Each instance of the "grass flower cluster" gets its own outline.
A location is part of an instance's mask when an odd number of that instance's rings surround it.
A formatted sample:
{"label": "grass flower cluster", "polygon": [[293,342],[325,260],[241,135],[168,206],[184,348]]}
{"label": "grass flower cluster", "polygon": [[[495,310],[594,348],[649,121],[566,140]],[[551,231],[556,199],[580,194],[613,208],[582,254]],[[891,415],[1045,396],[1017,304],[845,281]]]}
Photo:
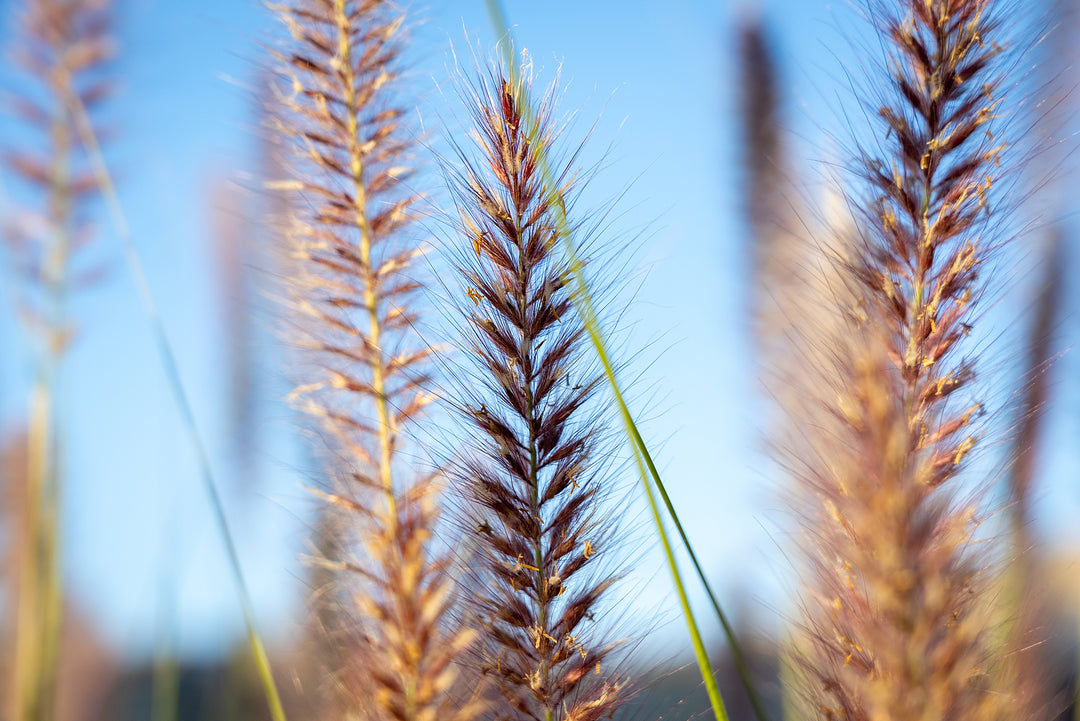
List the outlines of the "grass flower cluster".
{"label": "grass flower cluster", "polygon": [[68,315],[72,292],[92,281],[97,272],[76,262],[76,256],[93,240],[93,227],[85,217],[99,191],[78,141],[74,104],[92,111],[109,95],[110,85],[106,67],[113,51],[110,32],[111,4],[108,0],[44,0],[26,5],[21,16],[21,38],[11,57],[22,70],[27,85],[13,99],[12,108],[28,131],[39,134],[32,145],[6,149],[3,165],[35,199],[35,205],[16,216],[5,232],[10,255],[25,282],[23,297],[25,325],[36,340],[35,378],[27,420],[24,517],[12,544],[20,558],[12,564],[17,621],[15,625],[13,675],[7,712],[14,721],[49,718],[53,709],[63,613],[62,571],[60,563],[61,495],[60,454],[56,420],[57,392],[62,362],[76,331]]}
{"label": "grass flower cluster", "polygon": [[587,340],[572,303],[566,260],[560,258],[555,203],[566,213],[576,190],[572,166],[557,175],[555,188],[544,188],[543,157],[553,157],[552,95],[540,100],[530,123],[520,104],[529,96],[530,82],[524,73],[512,80],[504,70],[479,80],[470,101],[482,164],[462,150],[462,169],[453,179],[453,193],[461,213],[461,236],[472,245],[460,258],[459,273],[472,301],[468,310],[468,351],[473,355],[479,384],[462,409],[481,440],[474,456],[464,458],[455,473],[478,537],[469,580],[483,674],[491,676],[506,705],[521,719],[591,721],[615,710],[626,682],[606,666],[614,645],[604,639],[594,613],[615,579],[608,563],[597,573],[597,557],[611,553],[614,522],[603,516],[599,503],[612,487],[596,450],[603,432],[589,408],[602,379],[582,362]]}
{"label": "grass flower cluster", "polygon": [[329,447],[327,471],[333,485],[321,494],[342,517],[332,527],[341,529],[325,562],[338,570],[336,600],[344,614],[364,632],[343,637],[336,677],[347,707],[360,710],[365,718],[407,721],[466,720],[475,716],[474,705],[449,706],[457,656],[471,643],[471,631],[446,625],[452,599],[446,563],[433,549],[433,534],[437,517],[438,472],[421,472],[400,460],[409,441],[406,431],[433,398],[424,388],[424,364],[433,350],[413,333],[412,299],[418,286],[406,271],[422,251],[411,232],[418,194],[408,183],[410,154],[414,145],[395,91],[403,18],[384,3],[300,0],[276,8],[292,40],[280,54],[289,83],[279,88],[273,128],[296,150],[291,178],[272,182],[272,188],[296,194],[287,228],[298,271],[291,288],[312,374],[292,394],[296,403],[319,420]]}

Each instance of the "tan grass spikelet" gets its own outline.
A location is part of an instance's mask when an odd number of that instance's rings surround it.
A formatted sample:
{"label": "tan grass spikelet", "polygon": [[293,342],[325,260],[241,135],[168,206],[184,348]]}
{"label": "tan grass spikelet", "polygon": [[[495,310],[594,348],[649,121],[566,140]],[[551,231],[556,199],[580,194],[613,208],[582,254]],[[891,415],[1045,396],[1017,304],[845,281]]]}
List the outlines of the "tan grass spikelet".
{"label": "tan grass spikelet", "polygon": [[880,152],[863,156],[862,248],[840,271],[850,280],[850,301],[839,304],[844,332],[829,361],[832,421],[806,431],[814,453],[803,467],[810,574],[805,606],[803,671],[810,715],[818,718],[851,721],[1009,718],[1009,699],[996,684],[997,669],[986,573],[975,535],[982,507],[957,495],[954,480],[979,442],[982,407],[973,397],[974,364],[959,356],[975,316],[975,303],[983,288],[982,262],[990,250],[985,223],[1002,145],[987,132],[1000,112],[997,25],[989,0],[910,0],[893,5],[873,4],[876,28],[890,45],[889,94],[878,114],[885,127]]}
{"label": "tan grass spikelet", "polygon": [[61,353],[72,336],[64,296],[72,289],[91,282],[100,271],[76,266],[76,259],[93,238],[93,227],[86,219],[86,209],[100,193],[80,147],[71,108],[73,98],[93,114],[113,89],[104,69],[115,51],[110,26],[111,0],[36,0],[25,4],[21,19],[21,34],[9,54],[26,79],[26,85],[5,99],[25,126],[36,129],[44,141],[39,148],[3,149],[3,162],[11,173],[40,196],[39,209],[21,211],[4,231],[7,240],[32,285],[26,297],[28,317],[34,330],[41,334],[45,348]]}
{"label": "tan grass spikelet", "polygon": [[418,302],[412,264],[422,249],[412,229],[418,196],[408,183],[414,138],[408,125],[399,77],[405,18],[391,3],[370,0],[296,0],[272,5],[290,36],[276,54],[285,82],[276,86],[272,127],[295,152],[288,178],[272,178],[269,187],[290,194],[288,232],[296,262],[291,290],[299,343],[308,361],[291,398],[317,420],[329,447],[326,513],[337,517],[327,526],[343,533],[330,544],[326,567],[335,573],[333,601],[354,626],[341,631],[341,666],[334,677],[349,714],[380,721],[466,721],[477,713],[476,703],[458,700],[452,690],[456,659],[471,642],[471,633],[456,627],[450,613],[453,597],[445,560],[437,552],[432,533],[437,520],[438,475],[410,469],[408,453],[416,453],[417,438],[408,432],[432,398],[425,389],[429,349],[413,330]]}

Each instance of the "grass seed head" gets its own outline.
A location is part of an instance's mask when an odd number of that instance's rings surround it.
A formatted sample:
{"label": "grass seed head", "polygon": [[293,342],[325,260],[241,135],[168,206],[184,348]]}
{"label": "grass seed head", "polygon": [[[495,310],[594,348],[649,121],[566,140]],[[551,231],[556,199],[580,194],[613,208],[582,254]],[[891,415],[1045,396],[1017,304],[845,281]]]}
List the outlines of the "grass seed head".
{"label": "grass seed head", "polygon": [[473,358],[478,383],[462,411],[477,440],[472,450],[461,455],[453,475],[463,498],[464,512],[475,518],[475,560],[470,563],[470,605],[480,639],[480,667],[500,695],[504,711],[519,719],[591,721],[614,712],[625,694],[625,680],[612,660],[615,645],[606,641],[597,616],[617,574],[602,564],[616,552],[611,542],[615,522],[601,514],[605,480],[598,445],[602,431],[589,407],[601,381],[583,360],[586,338],[571,297],[568,269],[562,257],[559,213],[572,211],[574,168],[557,166],[551,93],[536,100],[527,70],[518,76],[502,68],[471,82],[470,98],[476,152],[459,149],[460,164],[450,180],[460,215],[460,251],[456,253],[466,320],[466,349]]}
{"label": "grass seed head", "polygon": [[422,250],[413,229],[419,195],[409,182],[414,136],[407,124],[399,67],[405,32],[404,16],[390,3],[371,0],[294,0],[274,6],[289,35],[277,55],[285,82],[276,86],[272,126],[294,152],[290,178],[273,180],[269,186],[290,195],[288,229],[296,265],[292,294],[308,365],[292,399],[318,421],[330,447],[328,474],[335,480],[323,495],[342,535],[327,543],[325,565],[337,574],[331,600],[355,626],[340,636],[345,642],[335,680],[349,710],[373,721],[466,721],[477,713],[476,703],[459,703],[454,693],[455,663],[473,636],[452,621],[453,592],[445,561],[432,539],[438,515],[439,475],[419,472],[407,462],[406,449],[416,450],[418,438],[409,431],[433,398],[426,389],[430,348],[413,329],[419,312],[414,262]]}
{"label": "grass seed head", "polygon": [[998,29],[988,0],[911,0],[893,5],[874,4],[878,30],[889,41],[888,94],[878,113],[886,141],[862,156],[862,249],[842,269],[849,280],[848,301],[838,307],[847,329],[828,369],[836,376],[833,421],[814,431],[818,455],[803,474],[809,503],[811,589],[807,600],[805,673],[810,708],[820,710],[816,717],[871,721],[939,718],[1002,719],[1006,703],[994,687],[988,595],[975,535],[980,508],[961,499],[952,482],[977,447],[980,404],[972,404],[974,365],[958,354],[974,321],[976,300],[983,290],[982,266],[989,249],[986,222],[992,207],[990,194],[1002,145],[988,132],[1001,112]]}

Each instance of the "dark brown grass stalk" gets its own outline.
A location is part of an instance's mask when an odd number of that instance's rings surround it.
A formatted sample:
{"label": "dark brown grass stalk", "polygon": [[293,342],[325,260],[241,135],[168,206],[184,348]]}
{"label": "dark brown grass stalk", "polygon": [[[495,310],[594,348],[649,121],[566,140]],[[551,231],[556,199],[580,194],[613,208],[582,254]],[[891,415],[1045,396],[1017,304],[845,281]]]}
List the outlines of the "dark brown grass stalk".
{"label": "dark brown grass stalk", "polygon": [[313,368],[293,397],[320,420],[331,452],[329,467],[338,485],[325,496],[342,514],[341,555],[324,561],[337,571],[338,597],[357,624],[356,631],[341,639],[346,663],[335,679],[355,713],[367,719],[407,721],[463,721],[476,713],[473,705],[456,705],[449,692],[454,678],[453,662],[470,641],[470,633],[449,627],[450,590],[445,560],[433,554],[432,533],[438,515],[436,479],[408,466],[406,424],[416,420],[431,398],[421,390],[429,349],[412,331],[417,283],[406,273],[421,249],[411,230],[417,194],[406,182],[413,141],[401,106],[399,67],[403,18],[389,3],[369,0],[297,0],[272,6],[291,34],[279,57],[289,81],[280,93],[276,128],[296,152],[291,180],[273,185],[295,193],[290,233],[299,269],[292,288],[302,327],[301,342],[309,350]]}
{"label": "dark brown grass stalk", "polygon": [[802,269],[799,262],[807,242],[797,233],[796,222],[789,198],[791,171],[781,133],[778,70],[774,50],[763,18],[753,18],[739,28],[740,95],[743,165],[745,175],[743,203],[749,229],[750,255],[754,279],[750,301],[754,320],[753,337],[761,356],[768,357],[785,345],[792,326],[793,296],[797,295],[796,274]]}
{"label": "dark brown grass stalk", "polygon": [[784,215],[784,203],[781,197],[786,168],[780,125],[779,80],[775,53],[763,19],[756,17],[742,24],[739,30],[740,92],[740,109],[743,139],[743,164],[746,174],[746,193],[744,199],[755,245],[754,252],[757,266],[768,261],[779,223]]}
{"label": "dark brown grass stalk", "polygon": [[259,355],[255,353],[256,339],[255,317],[260,291],[255,269],[260,266],[259,247],[250,229],[257,226],[262,209],[257,207],[256,199],[244,193],[240,187],[221,178],[211,184],[209,206],[225,338],[226,364],[228,371],[228,401],[227,414],[235,474],[242,487],[250,489],[257,473],[254,450],[259,426],[258,387],[261,368]]}
{"label": "dark brown grass stalk", "polygon": [[18,585],[15,680],[10,711],[12,721],[25,721],[51,718],[55,701],[63,598],[60,565],[60,484],[58,443],[54,418],[56,375],[73,333],[68,316],[69,293],[93,277],[75,265],[74,255],[93,237],[86,215],[87,204],[99,193],[93,175],[85,169],[72,111],[75,101],[92,111],[109,92],[101,70],[112,53],[109,0],[34,0],[25,5],[13,59],[23,70],[28,83],[10,102],[20,119],[47,138],[38,150],[7,151],[3,162],[40,200],[39,207],[20,216],[7,235],[30,283],[26,301],[30,328],[40,342],[36,376],[30,402],[28,433],[27,512],[24,528],[29,554]]}
{"label": "dark brown grass stalk", "polygon": [[[1044,552],[1031,529],[1034,522],[1033,505],[1039,486],[1039,455],[1043,448],[1047,412],[1055,402],[1052,390],[1058,370],[1056,361],[1063,351],[1059,330],[1065,312],[1066,270],[1070,257],[1065,219],[1071,198],[1072,165],[1057,153],[1049,157],[1042,154],[1027,169],[1039,190],[1048,220],[1037,241],[1038,269],[1037,286],[1026,339],[1026,353],[1021,367],[1024,383],[1016,409],[1011,461],[1006,478],[1013,561],[1002,579],[1002,595],[1007,599],[1002,612],[1012,645],[1017,649],[1006,670],[1027,719],[1052,718],[1046,709],[1066,705],[1062,698],[1054,698],[1056,666],[1048,647],[1048,630],[1056,622],[1047,591],[1049,576]],[[1034,77],[1040,95],[1045,95],[1031,133],[1046,138],[1040,142],[1060,144],[1076,111],[1072,71],[1077,55],[1072,46],[1077,25],[1074,4],[1065,0],[1047,0],[1040,9],[1055,25],[1040,48]]]}
{"label": "dark brown grass stalk", "polygon": [[1030,721],[1053,718],[1050,709],[1062,700],[1050,698],[1055,692],[1055,670],[1046,646],[1048,628],[1054,620],[1047,602],[1047,578],[1043,555],[1031,530],[1038,453],[1045,426],[1045,413],[1049,402],[1058,325],[1062,314],[1065,271],[1064,231],[1059,222],[1051,224],[1044,244],[1040,282],[1028,335],[1025,361],[1026,381],[1017,410],[1017,428],[1012,442],[1014,450],[1008,476],[1010,535],[1013,558],[1001,581],[1007,643],[1014,649],[1003,671],[1015,697],[1014,708]]}
{"label": "dark brown grass stalk", "polygon": [[[810,415],[820,414],[823,400],[817,370],[826,364],[840,327],[834,311],[838,301],[848,295],[837,267],[850,261],[854,240],[849,215],[841,209],[834,179],[828,179],[820,197],[812,201],[802,197],[798,185],[799,170],[784,139],[779,71],[775,46],[770,40],[767,26],[761,18],[753,18],[740,27],[739,44],[744,183],[744,208],[749,234],[749,252],[753,274],[748,295],[753,335],[765,390],[781,415],[768,425],[772,446],[787,447],[792,440],[780,440],[792,430],[791,418],[804,425]],[[832,217],[815,218],[810,209],[815,203],[823,206]]]}
{"label": "dark brown grass stalk", "polygon": [[1017,414],[1019,426],[1014,440],[1015,452],[1009,475],[1010,514],[1016,551],[1022,553],[1027,550],[1031,542],[1030,526],[1034,519],[1032,515],[1033,488],[1035,484],[1038,441],[1042,434],[1044,415],[1049,398],[1050,368],[1057,353],[1054,347],[1056,328],[1061,318],[1065,259],[1063,229],[1057,224],[1049,230],[1042,262],[1043,267],[1027,342],[1025,365],[1027,381]]}
{"label": "dark brown grass stalk", "polygon": [[878,113],[883,125],[875,152],[864,155],[863,252],[849,270],[854,282],[846,342],[836,349],[832,435],[822,438],[806,479],[816,498],[810,514],[812,593],[806,600],[808,652],[804,666],[813,716],[825,719],[888,721],[1001,718],[1010,699],[992,686],[993,665],[1001,660],[990,650],[990,618],[974,535],[980,501],[963,502],[954,486],[978,439],[974,424],[983,407],[973,400],[974,364],[961,355],[984,286],[979,274],[991,248],[987,223],[1002,141],[994,136],[1002,78],[995,66],[1000,36],[990,0],[906,0],[895,3],[872,3],[872,13],[889,49],[889,87]]}
{"label": "dark brown grass stalk", "polygon": [[[1039,274],[1023,367],[1025,385],[1015,414],[1017,430],[1012,440],[1014,447],[1008,481],[1010,503],[1008,509],[1013,526],[1014,544],[1018,553],[1026,552],[1031,541],[1030,530],[1039,441],[1044,427],[1044,413],[1051,399],[1049,392],[1054,373],[1053,362],[1062,350],[1057,336],[1064,309],[1065,268],[1069,260],[1066,216],[1070,207],[1075,171],[1067,153],[1037,153],[1026,170],[1043,200],[1041,212],[1046,215],[1045,227],[1035,242]],[[1044,41],[1039,44],[1032,80],[1041,99],[1030,132],[1049,148],[1055,146],[1060,148],[1071,130],[1077,111],[1074,82],[1075,61],[1080,57],[1074,46],[1078,12],[1071,0],[1046,0],[1038,4],[1040,12],[1053,24]]]}
{"label": "dark brown grass stalk", "polygon": [[576,190],[573,167],[565,167],[551,190],[542,186],[541,155],[552,161],[556,136],[551,117],[553,97],[550,93],[528,114],[520,105],[532,82],[508,79],[504,68],[476,81],[469,99],[481,161],[459,148],[462,166],[451,181],[461,220],[461,249],[458,254],[468,322],[468,349],[476,362],[475,383],[463,411],[476,434],[475,454],[462,458],[457,474],[476,541],[475,558],[470,559],[470,600],[481,641],[481,668],[502,696],[495,718],[588,721],[613,713],[625,695],[626,683],[610,657],[615,646],[605,640],[597,613],[615,578],[608,563],[616,549],[611,540],[616,522],[602,515],[600,501],[609,490],[598,451],[601,429],[588,406],[602,379],[583,365],[587,339],[571,300],[566,265],[561,259],[554,201],[568,206]]}
{"label": "dark brown grass stalk", "polygon": [[[268,387],[280,368],[285,348],[263,328],[261,321],[273,309],[269,299],[287,296],[289,279],[294,275],[295,262],[285,229],[291,213],[287,196],[262,187],[251,188],[235,181],[217,179],[212,185],[210,195],[210,216],[223,311],[229,385],[228,408],[233,467],[239,484],[247,489],[258,482],[259,467],[255,451],[259,444],[259,434],[266,421],[266,409],[262,401],[274,393]],[[285,177],[285,155],[292,154],[280,135],[263,133],[257,140],[254,173],[258,179]],[[275,75],[270,68],[263,68],[254,82],[259,91],[253,108],[257,124],[264,128],[275,114],[275,101],[270,90]]]}

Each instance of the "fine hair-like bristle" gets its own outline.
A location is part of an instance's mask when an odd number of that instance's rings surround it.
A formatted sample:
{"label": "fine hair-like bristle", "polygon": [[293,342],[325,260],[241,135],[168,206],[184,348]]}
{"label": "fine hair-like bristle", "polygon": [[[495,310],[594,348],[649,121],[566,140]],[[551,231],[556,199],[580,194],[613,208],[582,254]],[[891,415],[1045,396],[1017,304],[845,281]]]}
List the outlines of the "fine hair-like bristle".
{"label": "fine hair-like bristle", "polygon": [[453,698],[454,660],[470,642],[471,633],[453,627],[448,613],[453,598],[446,563],[434,550],[433,533],[437,518],[438,474],[410,467],[406,451],[417,446],[405,427],[420,416],[432,397],[422,390],[430,348],[412,331],[418,283],[408,272],[421,247],[412,231],[417,192],[408,185],[410,154],[415,142],[407,125],[399,75],[405,17],[389,3],[370,0],[294,0],[273,6],[291,36],[279,54],[288,83],[278,90],[275,128],[295,151],[290,177],[269,185],[294,194],[288,231],[297,261],[292,291],[300,328],[299,339],[310,358],[293,397],[297,404],[320,420],[329,450],[327,466],[335,482],[322,494],[341,517],[326,527],[341,529],[341,536],[327,545],[334,555],[322,562],[335,573],[334,600],[351,626],[338,634],[340,666],[333,677],[350,715],[389,721],[464,721],[475,714],[475,706]]}
{"label": "fine hair-like bristle", "polygon": [[480,637],[480,670],[501,695],[495,718],[591,721],[613,712],[625,696],[626,682],[610,655],[615,645],[607,641],[596,615],[617,574],[603,559],[614,551],[611,538],[616,522],[602,515],[600,502],[609,490],[598,446],[602,431],[589,404],[601,381],[582,356],[587,340],[571,299],[567,265],[561,257],[558,212],[573,212],[574,168],[558,166],[549,180],[544,174],[545,162],[555,166],[555,131],[552,118],[553,90],[533,105],[528,101],[532,88],[528,68],[519,75],[498,68],[472,82],[468,93],[478,153],[458,149],[461,165],[450,182],[460,216],[458,262],[468,333],[465,349],[475,364],[469,398],[461,410],[476,439],[472,454],[462,454],[454,472],[475,546],[468,564],[472,616]]}
{"label": "fine hair-like bristle", "polygon": [[888,92],[878,113],[884,125],[879,143],[861,159],[864,194],[851,202],[864,211],[859,230],[863,248],[844,270],[852,280],[844,340],[833,351],[833,424],[808,431],[819,443],[804,475],[811,506],[807,516],[811,590],[806,599],[804,671],[811,715],[829,720],[1001,719],[1007,697],[994,689],[989,615],[982,571],[988,559],[977,554],[974,535],[981,509],[978,500],[963,501],[953,482],[977,443],[974,424],[981,414],[973,362],[959,356],[984,287],[980,272],[991,248],[986,225],[1003,143],[995,135],[995,118],[1001,113],[998,32],[989,0],[908,0],[894,4],[874,3],[872,16],[889,45]]}

